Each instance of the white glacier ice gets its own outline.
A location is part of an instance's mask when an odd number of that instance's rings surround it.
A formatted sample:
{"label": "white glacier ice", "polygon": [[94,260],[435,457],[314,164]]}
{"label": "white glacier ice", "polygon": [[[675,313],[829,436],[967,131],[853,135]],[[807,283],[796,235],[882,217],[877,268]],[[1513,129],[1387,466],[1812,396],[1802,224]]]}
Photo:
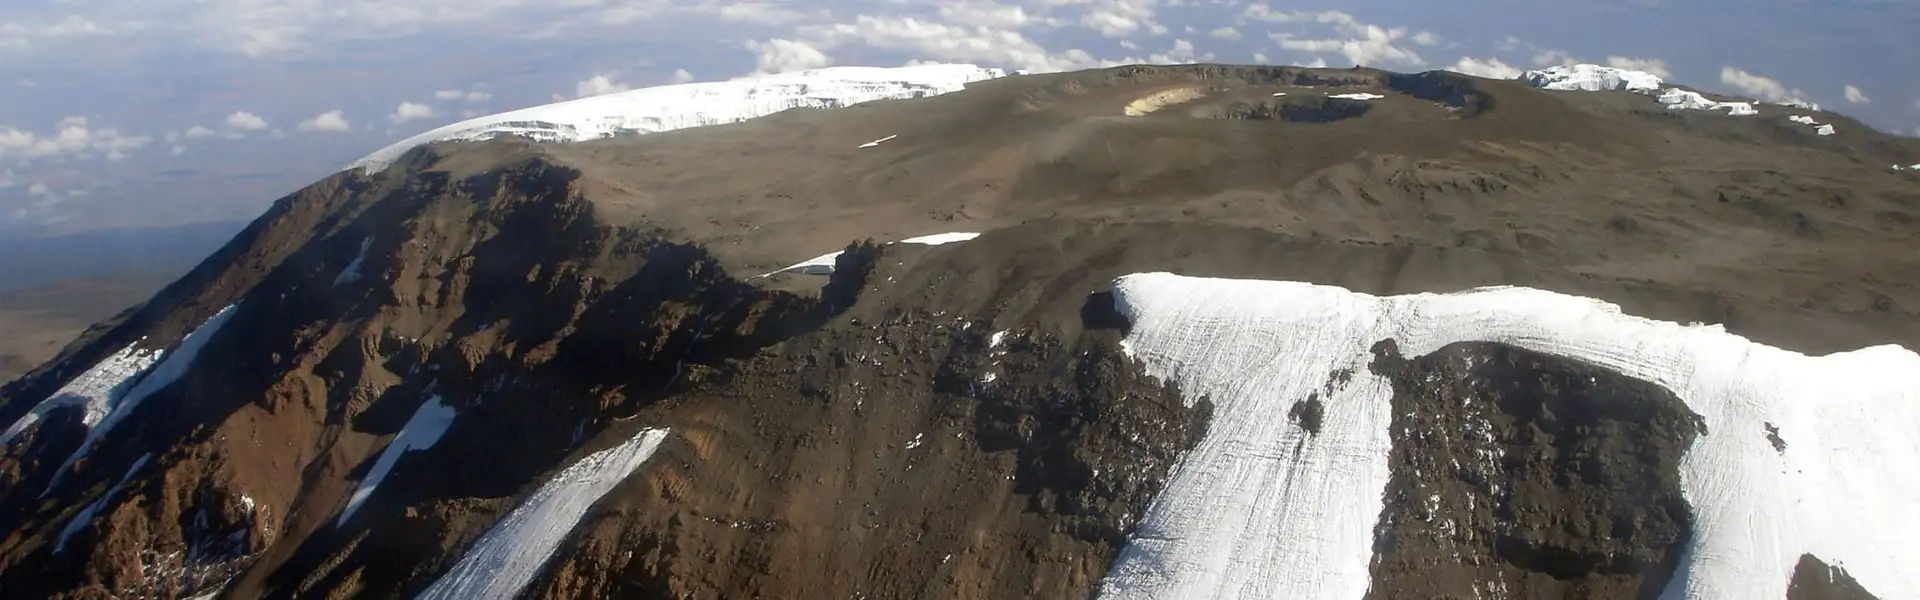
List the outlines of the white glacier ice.
{"label": "white glacier ice", "polygon": [[1664,81],[1653,73],[1590,64],[1577,64],[1550,67],[1543,69],[1526,71],[1517,78],[1539,88],[1560,91],[1625,91],[1650,92],[1659,89]]}
{"label": "white glacier ice", "polygon": [[405,452],[428,449],[436,444],[457,416],[453,408],[442,403],[438,395],[430,398],[420,406],[398,434],[389,442],[376,462],[360,483],[335,523],[336,527],[344,524],[371,495]]}
{"label": "white glacier ice", "polygon": [[224,326],[235,312],[237,304],[224,308],[183,337],[180,342],[161,359],[140,375],[138,380],[122,395],[115,397],[97,423],[89,428],[86,438],[58,467],[53,478],[42,493],[43,498],[56,488],[72,465],[87,456],[96,444],[139,407],[147,398],[172,384],[186,373],[208,341]]}
{"label": "white glacier ice", "polygon": [[1808,125],[1817,125],[1818,123],[1811,116],[1797,115],[1788,117],[1790,122]]}
{"label": "white glacier ice", "polygon": [[144,455],[133,464],[114,485],[109,488],[101,497],[89,504],[69,520],[59,533],[54,551],[56,554],[62,552],[71,537],[89,524],[97,513],[114,500],[130,478],[150,461],[153,454],[149,453]]}
{"label": "white glacier ice", "polygon": [[1829,124],[1824,124],[1817,126],[1815,130],[1817,135],[1826,136],[1834,135],[1836,131],[1833,125]]}
{"label": "white glacier ice", "polygon": [[383,148],[348,165],[346,169],[382,170],[412,148],[439,141],[460,140],[474,141],[515,134],[544,142],[573,142],[743,121],[795,108],[837,108],[876,100],[916,98],[958,91],[967,84],[1008,75],[1005,70],[965,64],[926,64],[896,68],[839,67],[721,81],[651,87],[549,104],[476,118],[433,129]]}
{"label": "white glacier ice", "polygon": [[[1905,516],[1920,510],[1920,355],[1893,345],[1811,357],[1753,342],[1714,325],[1684,325],[1629,316],[1613,304],[1533,289],[1500,286],[1456,293],[1379,297],[1305,283],[1191,278],[1156,272],[1126,276],[1115,282],[1116,305],[1133,323],[1123,347],[1155,376],[1175,383],[1188,399],[1210,398],[1215,407],[1208,433],[1175,470],[1101,585],[1101,598],[1360,598],[1367,592],[1372,536],[1388,475],[1390,386],[1367,369],[1372,344],[1391,337],[1406,356],[1423,355],[1458,341],[1491,341],[1582,360],[1666,387],[1705,419],[1710,433],[1698,438],[1681,463],[1682,490],[1695,515],[1694,534],[1664,598],[1783,598],[1798,557],[1808,553],[1845,568],[1865,589],[1883,598],[1920,598],[1920,572],[1909,561],[1920,521]],[[1285,418],[1290,405],[1325,385],[1336,369],[1352,369],[1352,379],[1325,399],[1321,433],[1309,439]],[[1778,452],[1765,437],[1770,423],[1788,443]]]}
{"label": "white glacier ice", "polygon": [[104,359],[70,381],[0,433],[0,449],[4,447],[27,429],[45,418],[47,414],[62,408],[76,406],[80,408],[82,425],[90,429],[99,424],[147,369],[165,354],[164,350],[144,350],[130,345]]}
{"label": "white glacier ice", "polygon": [[363,239],[359,246],[358,254],[336,277],[332,282],[335,287],[359,281],[362,276],[361,270],[373,238],[370,236]]}
{"label": "white glacier ice", "polygon": [[589,509],[641,465],[656,451],[669,433],[669,429],[646,429],[618,446],[592,454],[554,476],[492,528],[482,535],[456,564],[416,598],[420,600],[503,600],[516,597],[532,581]]}
{"label": "white glacier ice", "polygon": [[[781,273],[794,272],[809,275],[828,275],[833,274],[837,259],[842,252],[835,251],[758,276],[765,277]],[[969,241],[978,237],[981,233],[969,232],[952,232],[907,238],[894,243],[905,243],[934,246]]]}
{"label": "white glacier ice", "polygon": [[1721,102],[1712,100],[1699,93],[1677,88],[1668,88],[1660,93],[1657,100],[1668,108],[1678,110],[1726,110],[1730,116],[1749,116],[1759,114],[1750,102]]}

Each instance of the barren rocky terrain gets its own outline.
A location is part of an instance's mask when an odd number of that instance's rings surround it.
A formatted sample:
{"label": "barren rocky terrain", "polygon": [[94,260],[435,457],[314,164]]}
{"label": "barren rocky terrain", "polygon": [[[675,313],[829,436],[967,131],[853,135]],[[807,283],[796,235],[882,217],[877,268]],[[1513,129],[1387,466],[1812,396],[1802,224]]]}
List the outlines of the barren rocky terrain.
{"label": "barren rocky terrain", "polygon": [[[1201,65],[1006,77],[940,97],[779,114],[745,123],[560,146],[510,139],[422,147],[381,173],[342,172],[287,197],[193,271],[0,391],[0,422],[11,423],[122,347],[167,348],[230,305],[233,311],[175,383],[157,391],[67,472],[57,468],[87,437],[77,419],[48,417],[0,455],[0,597],[409,598],[425,588],[553,472],[650,426],[672,429],[659,451],[592,508],[526,590],[528,597],[1089,598],[1169,473],[1206,430],[1211,406],[1150,378],[1119,346],[1127,325],[1104,292],[1116,276],[1146,271],[1309,281],[1380,295],[1516,284],[1605,299],[1648,318],[1717,324],[1767,344],[1816,353],[1888,343],[1920,348],[1920,253],[1914,253],[1920,175],[1886,168],[1920,162],[1920,140],[1884,135],[1831,113],[1844,135],[1815,137],[1768,104],[1757,118],[1666,110],[1640,94],[1552,92],[1453,74]],[[1497,345],[1460,345],[1423,357],[1381,346],[1373,369],[1394,382],[1395,428],[1488,428],[1489,438],[1397,436],[1372,571],[1374,597],[1474,597],[1498,584],[1501,597],[1648,598],[1667,582],[1690,524],[1673,465],[1703,427],[1670,391],[1586,364]],[[460,415],[434,446],[402,454],[366,506],[340,524],[335,520],[386,445],[430,397]],[[1846,574],[1808,556],[1793,581],[1794,598],[1864,597]],[[845,248],[832,276],[762,273]],[[1509,458],[1474,469],[1410,469],[1495,449]],[[884,242],[942,232],[983,232],[974,240],[935,246]],[[1307,401],[1275,421],[1312,429],[1317,408]]]}

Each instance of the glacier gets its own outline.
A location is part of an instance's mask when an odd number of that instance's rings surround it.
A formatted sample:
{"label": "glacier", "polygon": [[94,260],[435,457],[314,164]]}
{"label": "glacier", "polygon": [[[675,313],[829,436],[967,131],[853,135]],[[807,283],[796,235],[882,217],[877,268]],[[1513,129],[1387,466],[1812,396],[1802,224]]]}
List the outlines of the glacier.
{"label": "glacier", "polygon": [[[1802,553],[1845,568],[1859,584],[1881,598],[1920,598],[1920,572],[1907,561],[1920,521],[1905,516],[1920,510],[1920,355],[1898,346],[1879,346],[1815,357],[1754,342],[1714,325],[1685,325],[1630,316],[1611,303],[1535,289],[1496,286],[1455,293],[1381,297],[1299,282],[1209,279],[1150,272],[1122,277],[1113,285],[1116,306],[1132,325],[1122,344],[1153,376],[1177,385],[1187,399],[1210,398],[1215,412],[1207,434],[1175,470],[1101,583],[1100,598],[1362,598],[1368,590],[1372,537],[1389,474],[1391,384],[1368,370],[1371,345],[1389,337],[1411,358],[1462,341],[1496,342],[1582,360],[1666,387],[1705,420],[1711,434],[1699,436],[1680,463],[1682,492],[1695,514],[1694,533],[1663,598],[1782,598]],[[1353,377],[1324,400],[1324,424],[1313,440],[1286,419],[1287,409],[1346,368]],[[1777,451],[1763,433],[1770,422],[1791,444]]]}
{"label": "glacier", "polygon": [[516,597],[534,579],[584,515],[596,503],[653,455],[671,430],[665,429],[645,429],[617,446],[590,455],[552,477],[530,497],[480,537],[456,564],[418,596],[416,600],[504,600]]}
{"label": "glacier", "polygon": [[1589,64],[1577,64],[1557,66],[1524,72],[1517,78],[1535,87],[1557,91],[1621,91],[1650,92],[1658,90],[1664,83],[1661,77],[1647,72]]}
{"label": "glacier", "polygon": [[1575,64],[1526,71],[1515,79],[1538,88],[1556,91],[1585,91],[1589,92],[1622,91],[1653,95],[1660,104],[1672,110],[1724,110],[1731,116],[1748,116],[1760,114],[1752,102],[1722,102],[1709,99],[1700,93],[1673,87],[1664,87],[1664,80],[1653,73],[1591,64]]}
{"label": "glacier", "polygon": [[89,429],[99,424],[120,401],[141,375],[165,354],[165,350],[148,350],[129,345],[102,360],[64,385],[0,433],[0,448],[3,448],[15,438],[56,410],[69,407],[81,408],[81,424]]}
{"label": "glacier", "polygon": [[476,141],[514,134],[543,142],[573,142],[737,122],[796,108],[837,108],[876,100],[916,98],[955,92],[971,83],[1007,76],[1009,71],[966,64],[923,64],[903,67],[837,67],[712,82],[701,82],[644,88],[509,111],[450,124],[404,139],[349,164],[344,170],[361,169],[368,173],[382,170],[412,148],[440,141]]}
{"label": "glacier", "polygon": [[441,397],[436,395],[424,402],[385,448],[367,475],[363,478],[335,523],[336,527],[343,525],[372,494],[405,452],[428,449],[436,444],[450,426],[457,415],[454,409],[442,403]]}

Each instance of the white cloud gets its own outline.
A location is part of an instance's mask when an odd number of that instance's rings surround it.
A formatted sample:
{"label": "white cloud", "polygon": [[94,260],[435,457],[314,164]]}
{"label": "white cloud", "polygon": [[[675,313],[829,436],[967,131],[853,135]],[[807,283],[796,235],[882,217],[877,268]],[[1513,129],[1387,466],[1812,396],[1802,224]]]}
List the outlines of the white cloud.
{"label": "white cloud", "polygon": [[732,22],[744,22],[768,25],[778,25],[791,23],[805,19],[806,15],[798,11],[788,8],[783,4],[760,2],[740,2],[721,6],[718,10],[720,20]]}
{"label": "white cloud", "polygon": [[1435,40],[1430,34],[1421,31],[1410,38],[1406,28],[1384,28],[1359,21],[1350,14],[1338,11],[1306,12],[1292,13],[1274,10],[1264,3],[1248,5],[1243,14],[1245,18],[1276,23],[1317,24],[1331,25],[1348,38],[1299,39],[1288,33],[1274,33],[1269,36],[1284,49],[1315,54],[1334,53],[1340,54],[1353,64],[1372,66],[1394,65],[1417,66],[1425,64],[1425,60],[1412,50],[1396,43],[1403,39],[1417,43],[1423,35],[1430,42]]}
{"label": "white cloud", "polygon": [[613,80],[610,75],[602,74],[598,74],[586,80],[580,81],[575,84],[574,97],[579,98],[609,94],[631,90],[633,86]]}
{"label": "white cloud", "polygon": [[69,117],[57,121],[52,134],[44,135],[11,127],[0,126],[0,158],[18,159],[63,158],[68,157],[84,159],[99,156],[112,160],[124,159],[127,153],[140,149],[151,142],[151,137],[121,134],[116,128],[92,128],[84,117]]}
{"label": "white cloud", "polygon": [[184,132],[183,137],[190,140],[203,139],[213,137],[218,133],[211,129],[198,125],[194,125]]}
{"label": "white cloud", "polygon": [[1241,32],[1230,26],[1224,26],[1212,30],[1207,34],[1211,37],[1226,40],[1239,40],[1242,36]]}
{"label": "white cloud", "polygon": [[947,23],[1003,29],[1010,29],[1040,24],[1055,25],[1061,24],[1058,20],[1041,18],[1027,12],[1023,7],[988,1],[973,0],[947,3],[942,4],[939,10],[941,20]]}
{"label": "white cloud", "polygon": [[1154,20],[1154,0],[1075,0],[1076,4],[1084,3],[1086,8],[1078,22],[1084,27],[1094,30],[1107,37],[1120,38],[1132,36],[1137,32],[1144,31],[1155,36],[1164,35],[1168,29]]}
{"label": "white cloud", "polygon": [[10,169],[0,170],[0,190],[10,189],[18,185],[16,179],[17,175]]}
{"label": "white cloud", "polygon": [[880,17],[859,14],[853,21],[806,28],[802,31],[824,48],[831,49],[841,44],[856,43],[879,49],[907,53],[931,60],[975,62],[1000,65],[1040,72],[1049,72],[1097,66],[1102,64],[1084,51],[1075,48],[1058,52],[1052,51],[1017,31],[981,26],[964,26],[907,17]]}
{"label": "white cloud", "polygon": [[414,120],[432,118],[437,114],[434,108],[430,105],[403,101],[397,107],[395,111],[388,119],[395,123],[402,123]]}
{"label": "white cloud", "polygon": [[225,126],[231,129],[242,131],[256,131],[268,129],[269,125],[267,121],[258,115],[243,110],[234,112],[225,119]]}
{"label": "white cloud", "polygon": [[677,69],[672,75],[670,81],[675,84],[689,83],[695,81],[695,76],[689,71],[685,69]]}
{"label": "white cloud", "polygon": [[434,95],[435,99],[442,101],[465,101],[469,103],[476,103],[483,102],[491,98],[491,94],[483,91],[469,91],[454,89],[449,90],[442,90],[436,91]]}
{"label": "white cloud", "polygon": [[1871,100],[1864,93],[1860,88],[1854,85],[1846,85],[1843,90],[1846,101],[1853,104],[1861,105],[1870,104]]}
{"label": "white cloud", "polygon": [[1523,70],[1507,64],[1497,58],[1480,59],[1469,57],[1462,57],[1448,69],[1460,73],[1493,79],[1512,79],[1520,76]]}
{"label": "white cloud", "polygon": [[746,45],[748,49],[757,52],[757,70],[762,73],[781,73],[822,68],[833,64],[833,60],[823,52],[805,42],[787,39],[775,38],[764,42],[756,41],[748,41]]}
{"label": "white cloud", "polygon": [[1747,95],[1769,102],[1779,102],[1798,101],[1804,94],[1796,89],[1791,89],[1775,79],[1750,73],[1741,69],[1726,65],[1721,72],[1720,82],[1732,87]]}
{"label": "white cloud", "polygon": [[336,109],[321,114],[298,124],[297,128],[302,131],[325,131],[342,132],[351,130],[351,126],[348,120],[344,118],[342,110]]}
{"label": "white cloud", "polygon": [[1427,46],[1432,46],[1438,43],[1440,39],[1436,35],[1426,31],[1420,31],[1410,39],[1417,44]]}
{"label": "white cloud", "polygon": [[1270,62],[1269,58],[1266,54],[1259,52],[1255,52],[1252,56],[1255,62],[1259,64],[1269,64]]}
{"label": "white cloud", "polygon": [[170,151],[172,155],[177,156],[184,154],[186,151],[186,147],[182,145],[173,145]]}
{"label": "white cloud", "polygon": [[27,191],[30,196],[43,196],[51,194],[51,190],[46,184],[37,182],[30,185]]}
{"label": "white cloud", "polygon": [[1641,71],[1647,72],[1664,79],[1671,78],[1672,74],[1663,60],[1657,59],[1649,59],[1615,56],[1607,56],[1606,65],[1614,68]]}

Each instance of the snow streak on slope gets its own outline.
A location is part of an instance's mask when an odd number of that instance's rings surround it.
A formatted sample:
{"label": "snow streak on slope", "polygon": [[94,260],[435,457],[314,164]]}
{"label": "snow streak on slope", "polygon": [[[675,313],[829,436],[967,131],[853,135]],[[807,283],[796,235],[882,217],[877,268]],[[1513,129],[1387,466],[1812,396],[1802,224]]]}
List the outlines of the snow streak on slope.
{"label": "snow streak on slope", "polygon": [[1700,93],[1674,88],[1670,88],[1661,92],[1657,99],[1663,105],[1670,109],[1681,110],[1726,110],[1730,116],[1750,116],[1759,114],[1751,102],[1722,102],[1709,99]]}
{"label": "snow streak on slope", "polygon": [[89,454],[95,444],[137,409],[147,398],[172,384],[187,372],[204,346],[226,323],[234,313],[237,304],[224,308],[185,336],[174,349],[148,371],[122,396],[112,405],[96,426],[90,428],[84,441],[55,471],[54,477],[42,493],[43,497],[55,489],[62,480],[69,467]]}
{"label": "snow streak on slope", "polygon": [[1554,91],[1625,91],[1648,92],[1658,90],[1663,83],[1661,78],[1651,73],[1589,64],[1578,64],[1552,67],[1545,69],[1526,71],[1518,78],[1533,86]]}
{"label": "snow streak on slope", "polygon": [[143,350],[130,345],[104,359],[72,380],[36,406],[0,434],[0,449],[54,410],[76,406],[80,408],[82,425],[90,429],[97,425],[120,400],[143,372],[164,355],[164,350]]}
{"label": "snow streak on slope", "polygon": [[375,490],[402,455],[409,451],[423,450],[431,447],[438,442],[455,418],[455,411],[442,403],[440,396],[434,396],[422,404],[402,429],[386,447],[377,461],[361,482],[335,523],[336,527],[345,523]]}
{"label": "snow streak on slope", "polygon": [[835,108],[884,99],[916,98],[958,91],[968,83],[1006,76],[1004,70],[965,64],[931,64],[896,68],[838,67],[724,81],[660,86],[579,99],[496,114],[451,124],[403,140],[352,163],[346,169],[382,170],[413,147],[446,140],[483,140],[506,135],[519,135],[545,142],[570,142],[737,122],[795,108]]}
{"label": "snow streak on slope", "polygon": [[[1428,354],[1456,341],[1490,341],[1583,360],[1669,388],[1709,426],[1681,462],[1682,489],[1696,516],[1692,538],[1665,598],[1783,598],[1799,555],[1812,554],[1845,569],[1879,598],[1920,598],[1920,573],[1907,562],[1920,522],[1906,516],[1920,510],[1920,357],[1894,345],[1813,357],[1752,342],[1715,326],[1687,326],[1624,315],[1616,305],[1527,288],[1487,288],[1454,294],[1377,297],[1302,283],[1198,279],[1158,273],[1122,277],[1115,285],[1116,304],[1132,323],[1125,348],[1159,377],[1175,382],[1189,399],[1211,398],[1216,410],[1207,436],[1187,457],[1149,510],[1102,586],[1103,598],[1361,598],[1367,590],[1372,536],[1388,474],[1390,385],[1367,369],[1372,344],[1393,338],[1407,357]],[[1287,407],[1324,384],[1338,369],[1351,369],[1353,378],[1322,401],[1326,411],[1320,434],[1309,439],[1285,418]],[[1771,423],[1787,446],[1776,451],[1765,435]]]}
{"label": "snow streak on slope", "polygon": [[78,512],[59,533],[54,552],[58,553],[62,551],[71,537],[91,522],[97,512],[114,500],[130,478],[150,461],[153,454],[149,453],[144,455],[133,464],[120,479],[99,498]]}
{"label": "snow streak on slope", "polygon": [[[828,275],[833,274],[837,259],[843,252],[832,252],[759,276],[765,277],[780,273],[795,272],[810,275]],[[951,232],[904,239],[893,243],[907,243],[934,246],[969,241],[978,237],[981,233],[965,232]]]}
{"label": "snow streak on slope", "polygon": [[335,287],[356,282],[362,277],[361,270],[373,238],[370,236],[363,239],[359,246],[359,250],[354,260],[349,263],[336,277],[332,282]]}
{"label": "snow streak on slope", "polygon": [[459,562],[418,597],[422,600],[501,600],[517,597],[525,586],[532,581],[589,508],[651,456],[670,432],[666,429],[651,429],[642,431],[621,445],[590,455],[554,476],[517,508],[476,541]]}

